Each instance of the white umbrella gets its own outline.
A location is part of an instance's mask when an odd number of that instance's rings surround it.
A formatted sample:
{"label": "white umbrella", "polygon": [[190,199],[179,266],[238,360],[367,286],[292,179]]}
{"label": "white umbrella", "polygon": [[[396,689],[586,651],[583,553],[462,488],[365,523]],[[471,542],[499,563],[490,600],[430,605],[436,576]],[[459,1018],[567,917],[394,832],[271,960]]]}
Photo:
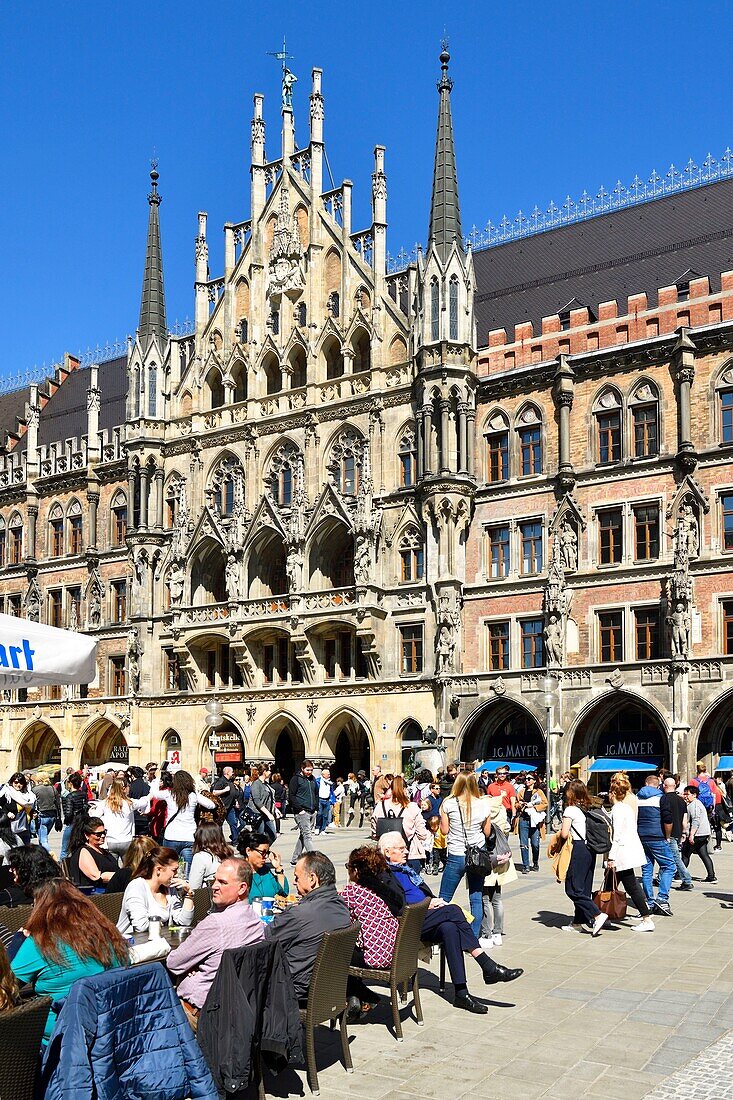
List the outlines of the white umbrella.
{"label": "white umbrella", "polygon": [[17,617],[0,614],[0,688],[22,688],[45,684],[89,683],[95,679],[97,641],[86,635],[55,628]]}

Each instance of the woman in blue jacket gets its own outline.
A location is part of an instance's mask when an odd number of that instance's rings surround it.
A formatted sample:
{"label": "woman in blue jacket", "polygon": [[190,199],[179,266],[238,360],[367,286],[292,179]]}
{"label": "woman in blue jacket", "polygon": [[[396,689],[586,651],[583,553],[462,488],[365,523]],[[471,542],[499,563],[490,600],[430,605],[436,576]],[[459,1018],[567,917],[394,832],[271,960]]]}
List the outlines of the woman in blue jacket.
{"label": "woman in blue jacket", "polygon": [[39,996],[50,996],[54,1002],[48,1017],[43,1038],[44,1046],[48,1041],[55,1025],[59,1004],[65,1000],[72,986],[79,978],[88,977],[129,963],[128,945],[113,924],[72,884],[64,879],[53,879],[42,885],[34,894],[34,907],[23,931],[27,937],[12,960],[11,969],[19,981],[31,983]]}

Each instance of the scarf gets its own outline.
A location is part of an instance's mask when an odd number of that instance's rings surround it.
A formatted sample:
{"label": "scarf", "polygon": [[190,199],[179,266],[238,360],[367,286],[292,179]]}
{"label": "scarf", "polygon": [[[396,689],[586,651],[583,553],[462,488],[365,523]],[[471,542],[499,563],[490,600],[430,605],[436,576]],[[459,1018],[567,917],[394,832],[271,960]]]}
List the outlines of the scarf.
{"label": "scarf", "polygon": [[423,885],[423,880],[421,874],[408,864],[397,864],[390,862],[389,865],[391,871],[403,873],[415,887],[422,889]]}

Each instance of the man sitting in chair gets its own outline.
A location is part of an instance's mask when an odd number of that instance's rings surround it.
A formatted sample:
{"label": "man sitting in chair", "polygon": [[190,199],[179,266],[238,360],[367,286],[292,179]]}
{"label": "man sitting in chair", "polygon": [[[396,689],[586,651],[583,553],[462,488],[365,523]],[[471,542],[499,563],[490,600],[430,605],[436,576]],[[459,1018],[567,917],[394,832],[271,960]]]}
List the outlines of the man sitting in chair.
{"label": "man sitting in chair", "polygon": [[167,956],[166,965],[172,974],[185,975],[177,986],[177,992],[193,1030],[197,1030],[199,1015],[215,977],[224,950],[253,944],[263,939],[264,927],[248,901],[248,894],[252,879],[252,870],[248,862],[241,858],[230,858],[222,861],[216,871],[212,887],[213,911],[194,928],[186,939]]}
{"label": "man sitting in chair", "polygon": [[511,969],[498,965],[485,953],[460,907],[433,896],[432,892],[419,873],[406,863],[407,847],[401,832],[387,832],[380,837],[378,844],[388,863],[388,878],[383,881],[384,890],[383,899],[394,914],[398,916],[405,904],[420,903],[429,897],[430,903],[423,924],[421,935],[424,942],[442,944],[444,948],[448,967],[454,987],[454,1006],[478,1014],[485,1014],[489,1007],[475,999],[468,993],[463,953],[471,954],[482,969],[485,985],[512,981],[524,974],[522,968]]}
{"label": "man sitting in chair", "polygon": [[314,851],[303,854],[295,865],[294,881],[300,897],[299,903],[278,916],[276,921],[266,927],[265,938],[279,943],[289,965],[296,996],[301,1003],[307,1001],[311,976],[322,938],[324,933],[349,927],[351,922],[347,906],[336,890],[336,877],[334,865],[324,853]]}

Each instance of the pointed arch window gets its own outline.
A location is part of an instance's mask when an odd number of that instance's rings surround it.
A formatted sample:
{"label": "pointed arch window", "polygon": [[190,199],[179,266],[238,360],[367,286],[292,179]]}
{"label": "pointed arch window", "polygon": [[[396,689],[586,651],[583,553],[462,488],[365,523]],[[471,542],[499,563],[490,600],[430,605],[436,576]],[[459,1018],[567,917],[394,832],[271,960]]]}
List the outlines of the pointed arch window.
{"label": "pointed arch window", "polygon": [[17,565],[21,563],[23,551],[23,524],[21,516],[16,512],[11,518],[9,526],[10,536],[9,551],[10,565]]}
{"label": "pointed arch window", "polygon": [[399,552],[401,568],[401,583],[412,583],[422,581],[424,576],[424,548],[422,539],[416,528],[410,528],[401,539],[399,546]]}
{"label": "pointed arch window", "polygon": [[4,568],[7,563],[7,534],[5,521],[3,517],[0,517],[0,568]]}
{"label": "pointed arch window", "polygon": [[307,307],[304,301],[298,304],[295,313],[297,326],[302,328],[306,326],[307,322]]}
{"label": "pointed arch window", "polygon": [[64,526],[63,511],[59,505],[55,505],[51,510],[49,514],[49,557],[58,557],[62,555],[64,551]]}
{"label": "pointed arch window", "polygon": [[498,412],[489,418],[485,435],[486,441],[487,465],[487,482],[492,483],[502,482],[509,479],[509,422],[502,413]]}
{"label": "pointed arch window", "polygon": [[81,506],[78,501],[73,501],[69,507],[67,514],[69,529],[68,545],[69,553],[74,554],[80,554],[83,550],[83,519]]}
{"label": "pointed arch window", "polygon": [[141,386],[141,372],[139,367],[136,367],[133,376],[133,418],[139,418],[140,414]]}
{"label": "pointed arch window", "polygon": [[400,441],[398,453],[400,469],[400,485],[403,487],[413,487],[416,479],[416,471],[417,451],[414,431],[410,430],[403,435]]}
{"label": "pointed arch window", "polygon": [[458,279],[454,274],[450,279],[449,288],[449,338],[452,340],[458,340],[458,310],[459,292]]}
{"label": "pointed arch window", "polygon": [[148,416],[152,418],[157,416],[157,366],[152,363],[148,370]]}
{"label": "pointed arch window", "polygon": [[430,305],[431,327],[431,341],[438,341],[440,336],[439,315],[440,306],[439,295],[439,286],[437,278],[435,276],[430,283]]}
{"label": "pointed arch window", "polygon": [[733,444],[733,362],[730,362],[723,370],[716,384],[717,414],[718,419],[717,432],[720,444]]}
{"label": "pointed arch window", "polygon": [[289,464],[284,465],[280,473],[279,484],[279,504],[283,507],[289,507],[292,502],[292,470]]}
{"label": "pointed arch window", "polygon": [[542,473],[543,463],[542,426],[538,410],[533,406],[528,406],[519,416],[517,424],[517,433],[519,445],[520,470],[522,476],[529,476]]}
{"label": "pointed arch window", "polygon": [[125,544],[127,529],[127,519],[128,517],[126,496],[121,492],[117,492],[113,498],[111,511],[112,513],[112,545],[119,547]]}
{"label": "pointed arch window", "polygon": [[659,396],[655,386],[650,383],[642,382],[634,391],[629,403],[631,412],[631,425],[633,440],[633,455],[637,458],[655,457],[659,452]]}

